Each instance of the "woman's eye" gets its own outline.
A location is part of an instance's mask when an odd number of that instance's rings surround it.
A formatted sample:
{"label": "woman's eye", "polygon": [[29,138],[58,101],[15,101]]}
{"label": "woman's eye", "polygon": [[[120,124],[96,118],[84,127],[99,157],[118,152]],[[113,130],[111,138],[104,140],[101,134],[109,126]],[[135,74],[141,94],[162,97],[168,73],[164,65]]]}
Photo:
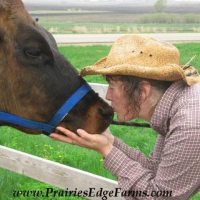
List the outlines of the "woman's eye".
{"label": "woman's eye", "polygon": [[36,58],[41,56],[41,52],[40,49],[34,48],[32,49],[25,50],[26,55],[27,55],[31,57]]}

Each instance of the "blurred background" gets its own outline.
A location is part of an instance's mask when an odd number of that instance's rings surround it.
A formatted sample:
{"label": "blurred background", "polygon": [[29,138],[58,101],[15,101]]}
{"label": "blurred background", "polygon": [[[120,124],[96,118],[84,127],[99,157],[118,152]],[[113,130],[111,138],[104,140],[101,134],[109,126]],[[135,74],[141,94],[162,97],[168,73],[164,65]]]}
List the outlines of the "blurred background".
{"label": "blurred background", "polygon": [[126,33],[185,33],[189,32],[200,33],[200,0],[55,0],[37,0],[33,1],[29,0],[24,0],[26,7],[31,15],[38,20],[38,23],[54,34],[77,34],[88,34],[92,33],[96,34],[117,33],[121,34]]}

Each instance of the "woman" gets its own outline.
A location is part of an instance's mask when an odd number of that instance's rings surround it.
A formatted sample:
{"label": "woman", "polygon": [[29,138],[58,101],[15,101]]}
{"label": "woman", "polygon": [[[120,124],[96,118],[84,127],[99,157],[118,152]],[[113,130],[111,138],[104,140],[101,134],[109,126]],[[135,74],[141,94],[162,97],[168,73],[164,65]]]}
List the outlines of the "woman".
{"label": "woman", "polygon": [[[145,191],[142,196],[138,196],[137,199],[165,199],[165,197],[151,196],[153,191],[161,192],[164,191],[171,191],[171,197],[166,199],[179,199],[184,200],[195,194],[200,188],[200,93],[200,78],[198,72],[190,65],[179,66],[179,50],[171,44],[158,41],[152,38],[138,35],[127,35],[121,37],[115,42],[110,51],[108,56],[99,61],[93,66],[86,67],[81,72],[82,76],[93,74],[100,74],[104,75],[109,84],[106,98],[111,101],[111,105],[116,113],[119,121],[128,121],[132,119],[139,118],[149,121],[152,127],[158,134],[157,142],[154,150],[147,159],[142,153],[131,148],[115,137],[107,130],[100,135],[95,134],[91,135],[83,130],[77,130],[78,136],[70,131],[60,127],[56,128],[67,136],[67,137],[54,133],[50,135],[53,139],[95,150],[104,157],[104,167],[110,171],[117,177],[120,187],[125,191]],[[126,199],[133,199],[135,198],[127,195]]]}

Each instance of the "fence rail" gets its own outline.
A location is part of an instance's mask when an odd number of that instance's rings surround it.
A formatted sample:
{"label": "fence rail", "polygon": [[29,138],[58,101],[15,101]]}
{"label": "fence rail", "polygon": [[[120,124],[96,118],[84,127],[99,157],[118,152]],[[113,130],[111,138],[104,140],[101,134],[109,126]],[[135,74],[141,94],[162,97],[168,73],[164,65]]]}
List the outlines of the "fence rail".
{"label": "fence rail", "polygon": [[[115,188],[118,188],[118,183],[115,181],[96,175],[80,170],[58,163],[25,153],[2,146],[0,146],[0,167],[7,169],[32,178],[57,187],[63,190],[75,190],[76,187],[78,191],[88,191],[92,188],[95,188],[94,192],[96,192],[103,188],[103,190],[111,191],[115,191]],[[107,85],[97,84],[90,84],[94,90],[99,93],[99,94],[105,100],[105,93],[107,89]],[[121,200],[125,198],[120,197],[109,197],[108,200],[112,199]],[[102,199],[102,197],[98,197],[86,197],[92,199]]]}

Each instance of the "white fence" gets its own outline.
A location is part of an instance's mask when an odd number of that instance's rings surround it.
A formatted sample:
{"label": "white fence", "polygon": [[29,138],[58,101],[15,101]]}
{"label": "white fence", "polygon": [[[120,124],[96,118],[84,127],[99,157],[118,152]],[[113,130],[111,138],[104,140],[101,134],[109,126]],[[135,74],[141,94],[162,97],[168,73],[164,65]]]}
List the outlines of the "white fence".
{"label": "white fence", "polygon": [[[26,153],[20,152],[0,145],[0,167],[7,169],[32,178],[57,187],[65,191],[67,187],[69,191],[70,190],[75,190],[76,187],[78,191],[88,191],[93,187],[97,193],[102,187],[104,191],[115,191],[115,188],[118,188],[118,182],[102,177],[80,170],[61,164],[38,157]],[[97,84],[91,84],[92,88],[97,92],[98,92],[101,97],[105,99],[105,93],[107,89],[107,85]],[[108,199],[115,199],[120,200],[125,198],[120,197],[108,197]],[[102,197],[98,197],[95,196],[88,199],[102,199]]]}
{"label": "white fence", "polygon": [[106,100],[105,96],[106,98],[106,94],[108,87],[108,85],[104,84],[90,83],[89,83],[93,90],[97,92],[101,98],[105,100],[109,105],[110,103],[110,102]]}

